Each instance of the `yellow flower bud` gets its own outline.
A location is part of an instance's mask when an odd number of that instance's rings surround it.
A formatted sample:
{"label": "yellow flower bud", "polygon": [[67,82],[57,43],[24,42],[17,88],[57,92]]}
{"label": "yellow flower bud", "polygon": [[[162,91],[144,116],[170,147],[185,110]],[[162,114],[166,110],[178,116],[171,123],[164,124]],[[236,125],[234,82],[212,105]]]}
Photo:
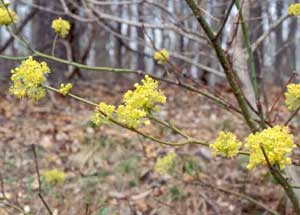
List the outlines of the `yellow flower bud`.
{"label": "yellow flower bud", "polygon": [[66,85],[62,83],[60,86],[59,92],[63,95],[66,96],[72,88],[74,86],[70,83],[66,84]]}

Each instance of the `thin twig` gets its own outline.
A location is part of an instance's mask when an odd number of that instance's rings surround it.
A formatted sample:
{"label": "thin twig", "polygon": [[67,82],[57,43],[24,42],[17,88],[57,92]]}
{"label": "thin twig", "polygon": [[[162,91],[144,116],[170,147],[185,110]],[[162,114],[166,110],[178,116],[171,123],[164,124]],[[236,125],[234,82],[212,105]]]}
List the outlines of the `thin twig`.
{"label": "thin twig", "polygon": [[300,109],[300,107],[298,107],[289,117],[284,124],[286,127],[298,113]]}
{"label": "thin twig", "polygon": [[214,39],[217,40],[218,40],[221,34],[222,33],[225,26],[230,15],[232,9],[234,5],[235,0],[232,0],[231,3],[232,4],[230,4],[224,19],[223,20],[221,25],[217,33],[218,34],[216,34]]}
{"label": "thin twig", "polygon": [[[283,89],[281,90],[280,94],[277,95],[269,111],[268,110],[268,114],[271,114],[273,111],[276,105],[282,96],[283,96],[285,88]],[[285,87],[289,84],[291,83],[291,82],[297,74],[297,73],[294,72],[289,78],[285,85]]]}
{"label": "thin twig", "polygon": [[199,179],[196,183],[195,181],[194,184],[204,186],[209,187],[213,189],[218,190],[225,193],[241,198],[246,200],[252,203],[274,215],[280,215],[279,213],[274,210],[269,208],[264,204],[249,196],[245,194],[240,193],[232,190],[233,189],[228,189],[211,184],[203,181]]}
{"label": "thin twig", "polygon": [[32,151],[33,151],[35,167],[38,181],[38,195],[42,202],[45,207],[50,215],[54,215],[53,214],[48,204],[43,197],[42,193],[42,189],[40,173],[39,168],[36,149],[35,146],[35,144],[30,145],[32,146]]}
{"label": "thin twig", "polygon": [[52,56],[55,56],[55,52],[56,44],[58,38],[58,34],[56,32],[56,34],[53,41],[51,52]]}

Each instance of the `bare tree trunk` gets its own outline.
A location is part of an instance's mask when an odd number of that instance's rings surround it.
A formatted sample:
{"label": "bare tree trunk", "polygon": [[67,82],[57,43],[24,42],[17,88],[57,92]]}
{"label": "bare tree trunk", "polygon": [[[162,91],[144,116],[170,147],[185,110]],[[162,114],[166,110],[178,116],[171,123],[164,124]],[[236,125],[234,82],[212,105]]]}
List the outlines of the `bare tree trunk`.
{"label": "bare tree trunk", "polygon": [[[145,45],[144,45],[141,43],[138,44],[138,49],[140,52],[138,53],[137,64],[137,69],[144,71],[145,69],[145,63],[144,54],[143,54],[145,50]],[[142,23],[144,22],[144,5],[145,4],[141,3],[137,5],[138,17],[138,21]],[[141,26],[141,28],[137,28],[137,32],[138,38],[139,39],[145,40],[144,30]]]}
{"label": "bare tree trunk", "polygon": [[289,32],[288,37],[286,43],[288,44],[287,57],[289,59],[288,64],[291,71],[295,71],[296,69],[296,65],[297,61],[296,56],[296,45],[297,47],[296,38],[296,33],[298,29],[297,27],[298,23],[298,20],[296,19],[291,19],[290,21],[289,28]]}
{"label": "bare tree trunk", "polygon": [[[226,14],[226,11],[230,2],[226,0],[213,0],[212,3],[212,15],[217,18],[221,20],[225,19],[224,18],[224,14]],[[218,80],[217,76],[209,72],[205,72],[205,75],[208,83],[210,87],[214,87]],[[211,67],[218,70],[219,64],[215,62],[215,59],[208,59],[209,65]],[[217,22],[217,21],[212,19],[211,21],[212,23],[212,28],[215,32],[217,31],[219,27],[221,22]],[[222,43],[224,33],[220,37],[220,43]],[[208,50],[208,52],[211,52],[211,50]]]}
{"label": "bare tree trunk", "polygon": [[[282,56],[283,57],[282,53],[284,53],[280,50],[283,46],[283,27],[281,23],[276,29],[275,33],[276,37],[275,48],[275,53],[274,72],[276,73],[275,76],[275,83],[281,85],[282,87],[283,83],[283,73],[282,75],[283,71],[284,73],[283,62],[284,64]],[[282,15],[282,10],[283,2],[281,1],[277,1],[276,4],[276,13],[277,17],[281,17]]]}
{"label": "bare tree trunk", "polygon": [[[249,25],[249,29],[251,29],[250,39],[252,43],[253,42],[256,41],[263,33],[263,21],[262,16],[263,18],[262,3],[259,1],[252,1],[252,4],[250,10],[250,15],[251,19]],[[254,60],[257,76],[258,77],[260,77],[264,74],[261,74],[261,68],[263,67],[263,63],[264,47],[262,44],[254,53]]]}
{"label": "bare tree trunk", "polygon": [[[122,67],[122,46],[123,48],[122,44],[122,40],[120,38],[116,38],[115,51],[115,60],[116,64],[118,67]],[[117,33],[121,35],[122,34],[121,29],[122,31],[122,23],[117,23]],[[123,8],[122,5],[119,5],[117,9],[119,16],[120,17],[122,17],[122,12]]]}
{"label": "bare tree trunk", "polygon": [[[232,45],[232,61],[234,69],[237,73],[238,77],[241,82],[243,91],[247,100],[249,101],[251,105],[255,107],[255,97],[250,78],[248,67],[248,55],[246,51],[241,24],[236,25],[235,23],[239,23],[240,20],[234,20],[234,23],[232,24],[233,28],[233,32],[235,32],[235,28],[238,27],[238,30]],[[242,11],[244,20],[249,20],[250,16],[250,3],[249,1],[245,1],[242,6]],[[236,17],[239,19],[239,16]]]}
{"label": "bare tree trunk", "polygon": [[[83,27],[80,22],[74,21],[72,21],[72,27],[70,32],[69,41],[70,47],[71,45],[72,60],[76,62],[82,63],[81,56],[81,49],[80,42],[81,36],[84,32],[82,30],[86,28],[80,28]],[[78,68],[74,68],[68,76],[68,78],[71,78],[75,76],[81,77],[80,69]],[[73,5],[75,4],[69,4],[70,11],[74,14],[79,14],[79,8],[77,7]],[[80,0],[74,0],[77,6],[81,5],[80,4]]]}
{"label": "bare tree trunk", "polygon": [[[59,17],[55,15],[43,11],[39,11],[35,18],[33,19],[32,26],[32,41],[36,49],[44,52],[51,55],[51,50],[53,41],[55,36],[55,33],[51,27],[52,20]],[[55,81],[56,82],[62,80],[64,76],[64,72],[67,70],[67,66],[63,64],[59,63],[51,62],[51,69],[52,71],[49,77],[51,81]],[[35,4],[54,10],[54,11],[61,7],[60,3],[56,0],[34,0]],[[66,59],[66,53],[65,48],[62,44],[58,43],[56,44],[55,55],[58,57]]]}

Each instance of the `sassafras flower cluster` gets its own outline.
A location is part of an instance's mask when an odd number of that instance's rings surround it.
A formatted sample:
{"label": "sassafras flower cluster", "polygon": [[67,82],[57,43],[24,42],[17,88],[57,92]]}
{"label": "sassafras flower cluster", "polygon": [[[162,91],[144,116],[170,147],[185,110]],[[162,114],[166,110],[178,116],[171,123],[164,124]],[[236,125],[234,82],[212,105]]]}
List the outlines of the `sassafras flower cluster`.
{"label": "sassafras flower cluster", "polygon": [[285,94],[286,100],[285,98],[285,103],[287,106],[289,110],[294,111],[298,108],[300,107],[300,84],[289,84],[287,87],[287,92]]}
{"label": "sassafras flower cluster", "polygon": [[[103,102],[101,102],[97,108],[96,106],[96,109],[91,117],[91,121],[96,125],[106,124],[109,123],[109,119],[107,118],[111,118],[115,110],[115,106],[113,105],[109,105]],[[105,114],[102,114],[103,113]]]}
{"label": "sassafras flower cluster", "polygon": [[41,63],[35,60],[34,61],[32,57],[29,57],[28,59],[22,62],[20,66],[16,68],[11,71],[12,74],[11,79],[13,83],[9,90],[11,94],[12,94],[18,98],[28,97],[35,101],[39,100],[45,96],[45,90],[43,86],[42,85],[46,80],[45,75],[51,72],[49,68],[45,62],[41,62]]}
{"label": "sassafras flower cluster", "polygon": [[101,103],[96,109],[91,119],[96,125],[100,125],[106,117],[112,118],[125,125],[132,128],[137,128],[144,119],[145,124],[149,124],[149,121],[145,119],[150,112],[155,112],[159,111],[157,104],[162,104],[166,102],[166,98],[161,90],[158,89],[158,82],[146,75],[141,84],[134,84],[135,89],[126,92],[123,97],[122,104],[117,107],[103,103]]}
{"label": "sassafras flower cluster", "polygon": [[9,25],[16,22],[17,18],[17,17],[16,13],[12,10],[11,9],[7,9],[6,6],[2,5],[1,1],[0,4],[0,25]]}
{"label": "sassafras flower cluster", "polygon": [[294,3],[296,4],[291,4],[288,8],[288,15],[299,16],[300,14],[300,3]]}
{"label": "sassafras flower cluster", "polygon": [[168,60],[169,62],[169,53],[166,49],[162,49],[162,50],[155,52],[153,56],[154,60],[155,60],[159,63],[157,64],[163,64],[167,62]]}
{"label": "sassafras flower cluster", "polygon": [[154,167],[154,171],[161,174],[165,174],[169,172],[171,169],[177,156],[175,152],[171,151],[164,156],[160,158],[158,158],[156,162]]}
{"label": "sassafras flower cluster", "polygon": [[262,150],[262,146],[266,154],[266,156],[269,161],[271,165],[278,164],[282,170],[286,165],[291,164],[291,159],[287,156],[295,147],[293,139],[293,135],[290,134],[288,128],[279,126],[274,126],[274,127],[266,129],[260,132],[254,133],[256,134],[251,134],[246,138],[246,142],[245,147],[249,150],[250,154],[249,163],[247,168],[252,169],[258,165],[262,164],[267,166],[267,161]]}
{"label": "sassafras flower cluster", "polygon": [[210,144],[210,148],[212,149],[212,153],[214,156],[219,155],[221,155],[225,157],[229,157],[231,158],[237,155],[242,145],[243,144],[239,141],[238,141],[236,137],[233,133],[229,132],[225,132],[221,131],[214,144]]}
{"label": "sassafras flower cluster", "polygon": [[46,182],[53,185],[57,184],[62,183],[65,181],[66,175],[65,173],[56,169],[51,169],[53,170],[49,170],[42,172],[42,176]]}
{"label": "sassafras flower cluster", "polygon": [[[287,165],[291,164],[291,160],[289,155],[295,147],[293,137],[289,132],[288,127],[277,126],[271,128],[267,128],[260,132],[256,132],[255,134],[250,134],[245,140],[245,147],[249,152],[249,162],[247,166],[248,169],[252,169],[259,165],[268,165],[267,159],[271,165],[277,164],[282,170]],[[220,132],[220,133],[214,144],[210,144],[213,156],[220,155],[227,157],[233,157],[237,155],[242,145],[242,143],[238,141],[234,134],[230,132]],[[265,156],[263,150],[265,151],[266,157]]]}
{"label": "sassafras flower cluster", "polygon": [[69,22],[65,20],[60,17],[61,18],[56,19],[52,21],[52,27],[55,31],[61,38],[65,38],[68,34],[70,30],[70,26],[71,27]]}

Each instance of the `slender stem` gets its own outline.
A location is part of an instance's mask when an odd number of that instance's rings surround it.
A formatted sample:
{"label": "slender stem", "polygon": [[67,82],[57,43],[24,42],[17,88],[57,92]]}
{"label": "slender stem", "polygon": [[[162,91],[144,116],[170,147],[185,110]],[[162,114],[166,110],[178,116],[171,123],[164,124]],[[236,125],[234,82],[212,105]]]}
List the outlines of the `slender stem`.
{"label": "slender stem", "polygon": [[[120,122],[113,118],[109,117],[102,111],[98,108],[97,110],[103,115],[110,121],[114,124],[126,129],[130,130],[144,137],[153,141],[164,145],[175,146],[181,146],[189,144],[196,144],[200,145],[209,146],[209,143],[204,141],[197,140],[189,137],[188,139],[183,141],[177,142],[172,142],[164,141],[149,135],[141,131],[134,128],[128,126]],[[80,97],[71,93],[68,93],[67,95],[77,100],[87,104],[91,105],[95,107],[99,107],[99,105],[93,102],[86,99]],[[56,93],[60,93],[58,89],[52,87],[47,85],[42,85],[47,89],[56,92]]]}
{"label": "slender stem", "polygon": [[174,125],[169,122],[166,122],[158,118],[153,115],[150,115],[149,118],[162,125],[169,128],[183,137],[187,139],[191,139],[191,137],[190,136],[186,134]]}
{"label": "slender stem", "polygon": [[58,34],[56,32],[56,34],[53,41],[51,52],[52,56],[55,57],[55,51],[56,43],[58,38]]}
{"label": "slender stem", "polygon": [[32,144],[32,150],[33,152],[35,165],[36,171],[38,182],[38,195],[41,200],[43,204],[47,210],[49,214],[49,215],[53,215],[53,213],[48,204],[44,198],[42,194],[42,187],[40,174],[37,155],[36,149],[34,144]]}
{"label": "slender stem", "polygon": [[[20,61],[28,59],[30,56],[13,56],[5,55],[0,55],[0,58],[3,59],[7,60]],[[31,55],[31,56],[35,56],[36,55]]]}
{"label": "slender stem", "polygon": [[224,18],[220,28],[219,29],[216,35],[215,36],[215,40],[219,39],[220,36],[223,31],[224,28],[226,24],[231,12],[235,2],[235,0],[232,0],[230,5],[229,6],[229,7],[225,16],[225,18]]}
{"label": "slender stem", "polygon": [[[164,145],[173,146],[183,146],[188,144],[192,144],[201,145],[208,147],[210,146],[210,143],[208,142],[195,139],[186,134],[177,127],[163,120],[157,118],[152,115],[151,114],[149,118],[154,120],[163,125],[164,125],[169,128],[186,138],[187,139],[179,142],[169,142],[161,140],[149,135],[144,133],[141,131],[131,127],[119,122],[113,118],[109,117],[103,112],[98,108],[97,110],[103,115],[110,121],[114,124],[119,126],[128,130],[130,130],[144,137],[153,141]],[[96,103],[86,99],[78,96],[68,92],[67,96],[69,96],[81,102],[85,103],[94,107],[98,107],[100,106]],[[53,87],[47,85],[43,85],[45,88],[52,91],[60,94],[59,90]],[[249,156],[249,152],[241,151],[239,151],[238,154],[243,155]]]}
{"label": "slender stem", "polygon": [[289,78],[287,82],[285,84],[285,88],[281,90],[281,91],[276,97],[272,105],[271,106],[270,110],[268,110],[268,114],[271,114],[275,108],[280,99],[284,94],[285,89],[286,91],[286,86],[290,84],[293,79],[294,79],[297,74],[294,72]]}
{"label": "slender stem", "polygon": [[276,215],[281,215],[276,211],[274,210],[269,208],[264,204],[249,196],[242,193],[237,192],[232,190],[233,189],[226,189],[226,188],[214,185],[204,182],[201,180],[199,180],[200,185],[209,187],[213,189],[218,190],[225,193],[241,198],[246,200],[262,208],[267,211],[271,214]]}
{"label": "slender stem", "polygon": [[286,126],[290,123],[295,116],[297,116],[298,113],[300,109],[300,107],[298,107],[289,117],[284,124]]}
{"label": "slender stem", "polygon": [[61,63],[74,66],[78,68],[83,69],[97,71],[105,72],[124,73],[137,73],[138,71],[130,69],[119,68],[103,67],[90,66],[86,65],[71,61],[66,60],[45,54],[38,51],[34,51],[35,55],[36,56],[55,61]]}

